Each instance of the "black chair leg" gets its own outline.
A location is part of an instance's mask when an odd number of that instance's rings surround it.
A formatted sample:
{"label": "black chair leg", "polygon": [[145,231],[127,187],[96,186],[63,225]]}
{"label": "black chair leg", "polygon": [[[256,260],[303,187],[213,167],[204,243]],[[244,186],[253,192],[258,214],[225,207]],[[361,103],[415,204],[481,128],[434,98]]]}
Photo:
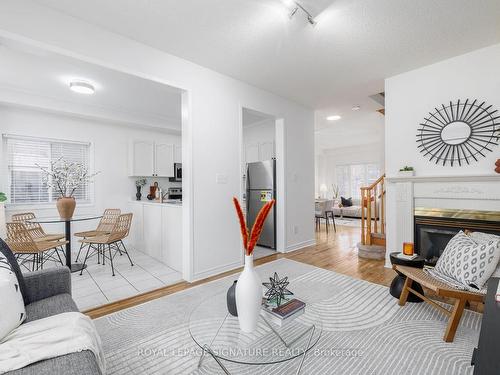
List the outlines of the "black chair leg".
{"label": "black chair leg", "polygon": [[59,248],[56,248],[55,251],[58,257],[59,261],[61,264],[62,265],[64,266],[64,264],[59,253]]}
{"label": "black chair leg", "polygon": [[[134,265],[128,252],[128,251],[125,246],[122,240],[120,240],[120,243],[123,247],[124,251],[128,258],[130,262],[131,266],[135,266]],[[117,242],[117,247],[120,252],[120,248],[118,243]],[[120,254],[121,256],[121,251]]]}
{"label": "black chair leg", "polygon": [[100,245],[98,246],[100,247],[102,246],[101,251],[102,249],[102,263],[104,267],[105,265],[105,245]]}
{"label": "black chair leg", "polygon": [[81,252],[84,245],[85,244],[81,243],[77,256],[75,262],[77,263]]}
{"label": "black chair leg", "polygon": [[87,267],[84,266],[86,266],[86,262],[88,258],[89,252],[91,248],[91,244],[88,244],[88,248],[86,254],[82,268],[80,272],[80,276],[81,275],[83,274],[83,270]]}
{"label": "black chair leg", "polygon": [[112,272],[112,276],[115,276],[114,270],[113,259],[111,252],[111,247],[108,243],[108,250],[111,264]]}

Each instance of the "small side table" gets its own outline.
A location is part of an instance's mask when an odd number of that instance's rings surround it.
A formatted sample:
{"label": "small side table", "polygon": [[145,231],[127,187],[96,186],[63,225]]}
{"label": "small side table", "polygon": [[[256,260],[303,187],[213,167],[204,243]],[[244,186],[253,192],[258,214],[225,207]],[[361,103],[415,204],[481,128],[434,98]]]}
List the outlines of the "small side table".
{"label": "small side table", "polygon": [[[393,252],[390,254],[390,258],[392,265],[399,265],[417,268],[423,269],[424,265],[424,257],[418,256],[412,260],[399,258],[398,256],[399,252]],[[396,271],[398,274],[391,283],[390,290],[390,294],[399,300],[406,278],[407,277]],[[412,293],[409,293],[407,302],[419,303],[424,301],[417,296]],[[414,290],[424,295],[423,287],[417,282],[413,282],[412,287]]]}

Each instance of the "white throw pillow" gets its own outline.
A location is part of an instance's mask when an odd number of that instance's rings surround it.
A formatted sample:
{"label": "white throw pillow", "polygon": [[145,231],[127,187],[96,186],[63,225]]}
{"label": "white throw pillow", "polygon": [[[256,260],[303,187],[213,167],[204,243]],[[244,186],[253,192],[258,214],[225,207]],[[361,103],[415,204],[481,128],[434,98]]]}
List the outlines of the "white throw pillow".
{"label": "white throw pillow", "polygon": [[484,285],[496,269],[500,256],[500,249],[498,245],[498,241],[493,240],[480,242],[473,239],[460,230],[449,242],[436,264],[435,271],[442,275],[451,278],[468,287],[472,287],[478,290],[482,289]]}
{"label": "white throw pillow", "polygon": [[0,341],[23,322],[26,318],[24,302],[20,289],[17,278],[6,258],[0,254],[0,310],[1,314],[0,325]]}
{"label": "white throw pillow", "polygon": [[[500,248],[500,236],[492,234],[480,232],[472,232],[468,234],[471,238],[477,242],[488,242],[492,240],[497,242],[497,243]],[[495,277],[500,278],[500,263],[499,261],[495,270],[491,276],[491,277]]]}

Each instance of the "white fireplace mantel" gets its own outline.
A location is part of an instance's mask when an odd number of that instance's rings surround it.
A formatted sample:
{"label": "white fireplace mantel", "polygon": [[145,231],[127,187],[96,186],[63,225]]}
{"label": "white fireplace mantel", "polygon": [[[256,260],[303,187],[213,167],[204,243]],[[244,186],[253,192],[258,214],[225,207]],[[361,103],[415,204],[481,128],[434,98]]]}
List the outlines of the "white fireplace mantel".
{"label": "white fireplace mantel", "polygon": [[453,209],[467,209],[491,211],[500,211],[500,174],[490,174],[486,175],[423,176],[395,176],[386,177],[386,240],[387,246],[386,265],[390,266],[389,253],[401,250],[403,242],[414,242],[414,217],[415,207]]}
{"label": "white fireplace mantel", "polygon": [[403,182],[480,182],[495,181],[500,183],[500,174],[490,174],[486,175],[459,175],[447,176],[443,175],[429,176],[389,176],[385,178],[386,182],[392,183]]}

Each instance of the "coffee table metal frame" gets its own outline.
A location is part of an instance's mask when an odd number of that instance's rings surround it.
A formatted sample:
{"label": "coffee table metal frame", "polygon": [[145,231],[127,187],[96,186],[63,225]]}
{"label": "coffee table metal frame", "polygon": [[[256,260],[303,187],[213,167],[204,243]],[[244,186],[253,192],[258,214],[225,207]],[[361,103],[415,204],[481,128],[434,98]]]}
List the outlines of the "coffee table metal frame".
{"label": "coffee table metal frame", "polygon": [[[219,333],[230,314],[227,311],[215,334],[212,338],[209,344],[200,345],[193,335],[190,328],[190,335],[196,343],[203,350],[197,365],[198,369],[202,366],[204,359],[207,354],[210,355],[227,375],[232,375],[222,361],[234,362],[232,363],[251,365],[263,365],[281,363],[301,357],[301,360],[296,372],[296,375],[300,374],[302,368],[308,352],[310,351],[319,340],[321,334],[321,330],[315,343],[311,346],[311,342],[317,329],[316,324],[313,324],[303,332],[292,340],[288,342],[284,339],[271,323],[261,315],[258,317],[270,328],[272,333],[277,336],[283,345],[288,349],[294,344],[309,333],[307,344],[304,349],[300,354],[278,361],[266,363],[255,363],[243,362],[226,358],[220,358],[214,351],[211,346],[219,334]],[[197,309],[195,308],[191,313],[189,320],[191,321],[192,314]]]}

